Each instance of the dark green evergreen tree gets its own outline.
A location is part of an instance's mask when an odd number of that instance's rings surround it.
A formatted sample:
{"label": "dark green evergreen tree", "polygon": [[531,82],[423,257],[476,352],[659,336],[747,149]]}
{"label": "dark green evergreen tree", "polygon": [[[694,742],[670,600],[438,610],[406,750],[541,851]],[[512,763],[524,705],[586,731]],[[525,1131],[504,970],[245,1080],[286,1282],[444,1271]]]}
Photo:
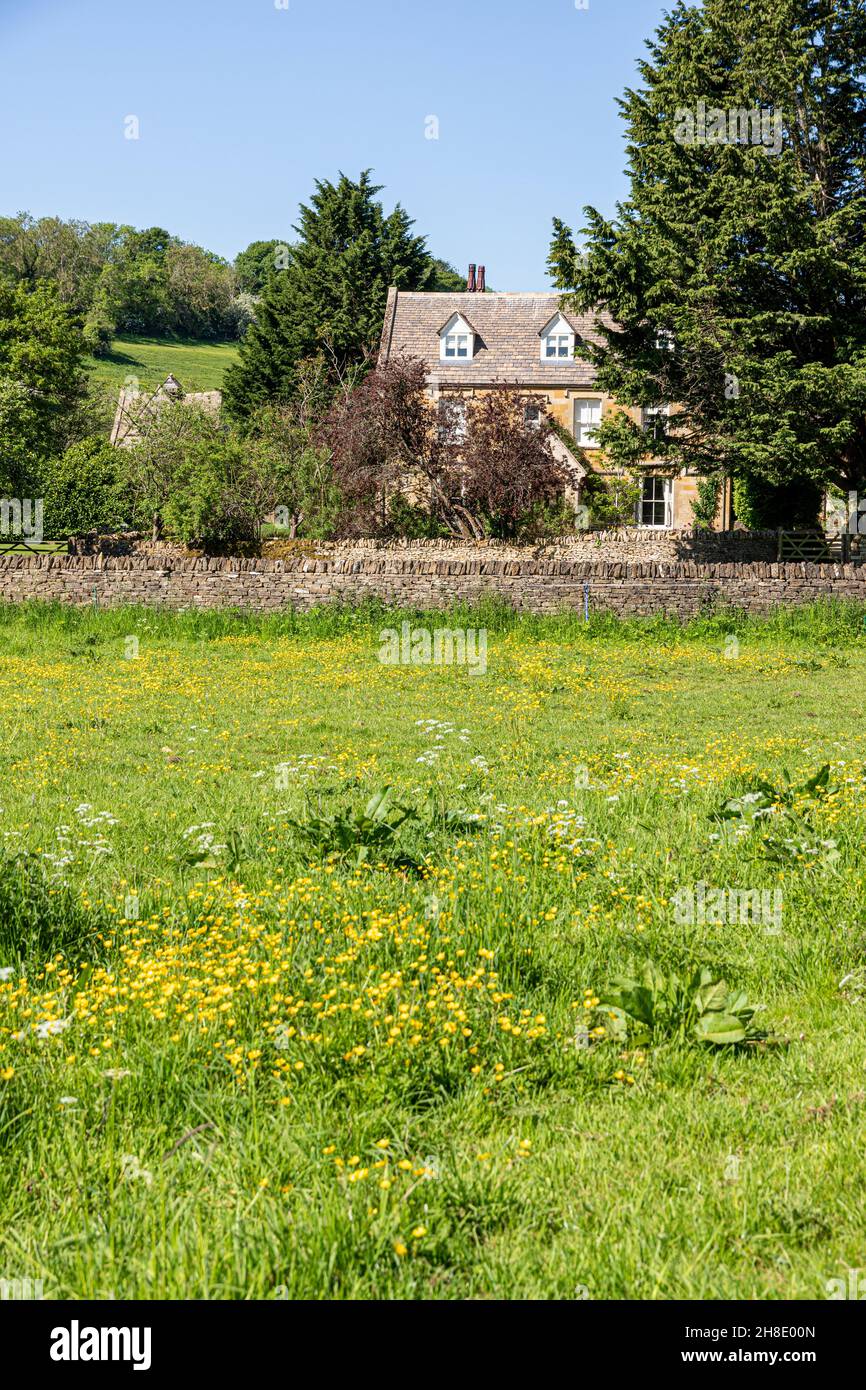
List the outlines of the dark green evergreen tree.
{"label": "dark green evergreen tree", "polygon": [[224,386],[226,410],[237,419],[245,419],[263,403],[290,399],[296,389],[300,364],[323,350],[338,372],[362,362],[379,342],[389,285],[408,290],[433,288],[437,270],[426,248],[425,238],[412,235],[412,221],[399,205],[388,216],[375,196],[381,191],[364,171],[356,183],[342,174],[337,184],[319,180],[309,205],[302,206],[297,242],[288,250],[286,267],[267,279],[255,317],[242,342],[239,361],[227,370]]}
{"label": "dark green evergreen tree", "polygon": [[789,496],[829,485],[861,490],[866,482],[866,123],[866,10],[859,0],[707,0],[702,7],[680,3],[665,19],[639,68],[643,84],[620,102],[627,133],[630,194],[611,221],[588,207],[581,251],[568,227],[556,220],[550,265],[555,282],[581,311],[603,305],[617,327],[601,327],[602,346],[587,354],[596,361],[601,386],[624,403],[652,407],[669,401],[681,405],[668,424],[654,419],[651,436],[612,418],[599,434],[613,456],[628,465],[641,453],[786,490]]}

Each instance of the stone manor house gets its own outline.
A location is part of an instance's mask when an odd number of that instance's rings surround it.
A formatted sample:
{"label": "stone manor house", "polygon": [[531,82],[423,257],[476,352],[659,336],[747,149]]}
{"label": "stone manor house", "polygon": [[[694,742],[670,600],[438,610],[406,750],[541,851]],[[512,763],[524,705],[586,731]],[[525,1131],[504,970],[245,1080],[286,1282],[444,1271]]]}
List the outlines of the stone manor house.
{"label": "stone manor house", "polygon": [[[582,482],[591,471],[614,479],[596,440],[596,431],[603,417],[618,406],[596,386],[594,366],[574,355],[581,343],[599,342],[593,323],[606,315],[581,316],[561,309],[559,293],[493,293],[484,291],[484,271],[471,268],[466,292],[432,293],[389,290],[379,357],[380,364],[401,355],[419,358],[429,364],[428,391],[434,403],[446,397],[459,403],[500,386],[514,387],[545,400],[550,414],[575,442],[567,449],[558,435],[551,435],[554,450],[572,477],[572,499],[579,505]],[[635,508],[634,524],[661,530],[691,529],[699,476],[684,470],[672,477],[670,465],[648,460],[642,471],[641,494]],[[714,528],[723,530],[732,523],[730,496],[723,496]],[[628,414],[651,432],[654,412],[628,409]]]}

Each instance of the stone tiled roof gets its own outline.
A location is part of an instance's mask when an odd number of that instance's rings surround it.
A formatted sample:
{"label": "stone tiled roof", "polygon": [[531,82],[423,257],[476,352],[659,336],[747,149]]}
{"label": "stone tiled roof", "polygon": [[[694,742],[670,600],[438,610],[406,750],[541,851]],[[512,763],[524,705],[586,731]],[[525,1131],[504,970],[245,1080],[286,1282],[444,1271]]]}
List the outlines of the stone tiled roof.
{"label": "stone tiled roof", "polygon": [[140,441],[143,424],[169,401],[182,400],[186,403],[196,406],[214,417],[219,417],[223,394],[217,390],[205,392],[185,393],[180,383],[170,374],[155,392],[143,391],[137,387],[121,387],[110,442],[114,447],[132,447]]}
{"label": "stone tiled roof", "polygon": [[[559,293],[433,293],[405,292],[390,289],[380,351],[380,362],[401,354],[420,358],[427,363],[431,373],[443,386],[461,383],[479,386],[499,382],[530,386],[587,387],[595,384],[595,372],[591,364],[578,360],[547,362],[541,360],[540,333],[560,310]],[[464,315],[477,334],[475,358],[461,363],[440,361],[440,331],[455,312]],[[583,341],[598,342],[594,327],[596,317],[609,324],[606,314],[579,315],[562,311],[576,333],[576,347]]]}

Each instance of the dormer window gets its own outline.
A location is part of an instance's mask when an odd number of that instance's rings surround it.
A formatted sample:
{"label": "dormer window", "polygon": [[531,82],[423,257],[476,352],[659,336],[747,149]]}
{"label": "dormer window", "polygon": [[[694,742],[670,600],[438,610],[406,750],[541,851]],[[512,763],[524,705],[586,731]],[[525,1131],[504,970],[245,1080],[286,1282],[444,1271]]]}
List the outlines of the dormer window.
{"label": "dormer window", "polygon": [[541,333],[541,360],[548,362],[562,362],[570,360],[574,357],[575,345],[575,332],[562,313],[558,313],[545,327]]}
{"label": "dormer window", "polygon": [[546,358],[568,359],[572,354],[570,350],[571,340],[570,335],[562,334],[558,335],[547,335],[545,353]]}
{"label": "dormer window", "polygon": [[469,351],[470,335],[466,334],[448,334],[445,339],[445,345],[444,354],[446,358],[469,358]]}
{"label": "dormer window", "polygon": [[471,325],[462,315],[456,313],[440,331],[440,360],[454,364],[471,361],[475,351],[475,332]]}

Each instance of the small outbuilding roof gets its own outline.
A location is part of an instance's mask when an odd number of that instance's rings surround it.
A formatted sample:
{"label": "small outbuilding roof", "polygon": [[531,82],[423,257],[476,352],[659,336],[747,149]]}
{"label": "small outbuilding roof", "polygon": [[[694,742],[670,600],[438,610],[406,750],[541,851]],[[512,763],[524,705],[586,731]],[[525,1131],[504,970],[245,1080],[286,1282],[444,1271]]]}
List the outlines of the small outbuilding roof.
{"label": "small outbuilding roof", "polygon": [[154,392],[143,391],[137,386],[121,388],[110,440],[112,447],[131,447],[140,440],[142,424],[168,403],[179,401],[197,406],[213,416],[219,416],[223,394],[219,391],[185,393],[180,382],[170,373],[163,383]]}

